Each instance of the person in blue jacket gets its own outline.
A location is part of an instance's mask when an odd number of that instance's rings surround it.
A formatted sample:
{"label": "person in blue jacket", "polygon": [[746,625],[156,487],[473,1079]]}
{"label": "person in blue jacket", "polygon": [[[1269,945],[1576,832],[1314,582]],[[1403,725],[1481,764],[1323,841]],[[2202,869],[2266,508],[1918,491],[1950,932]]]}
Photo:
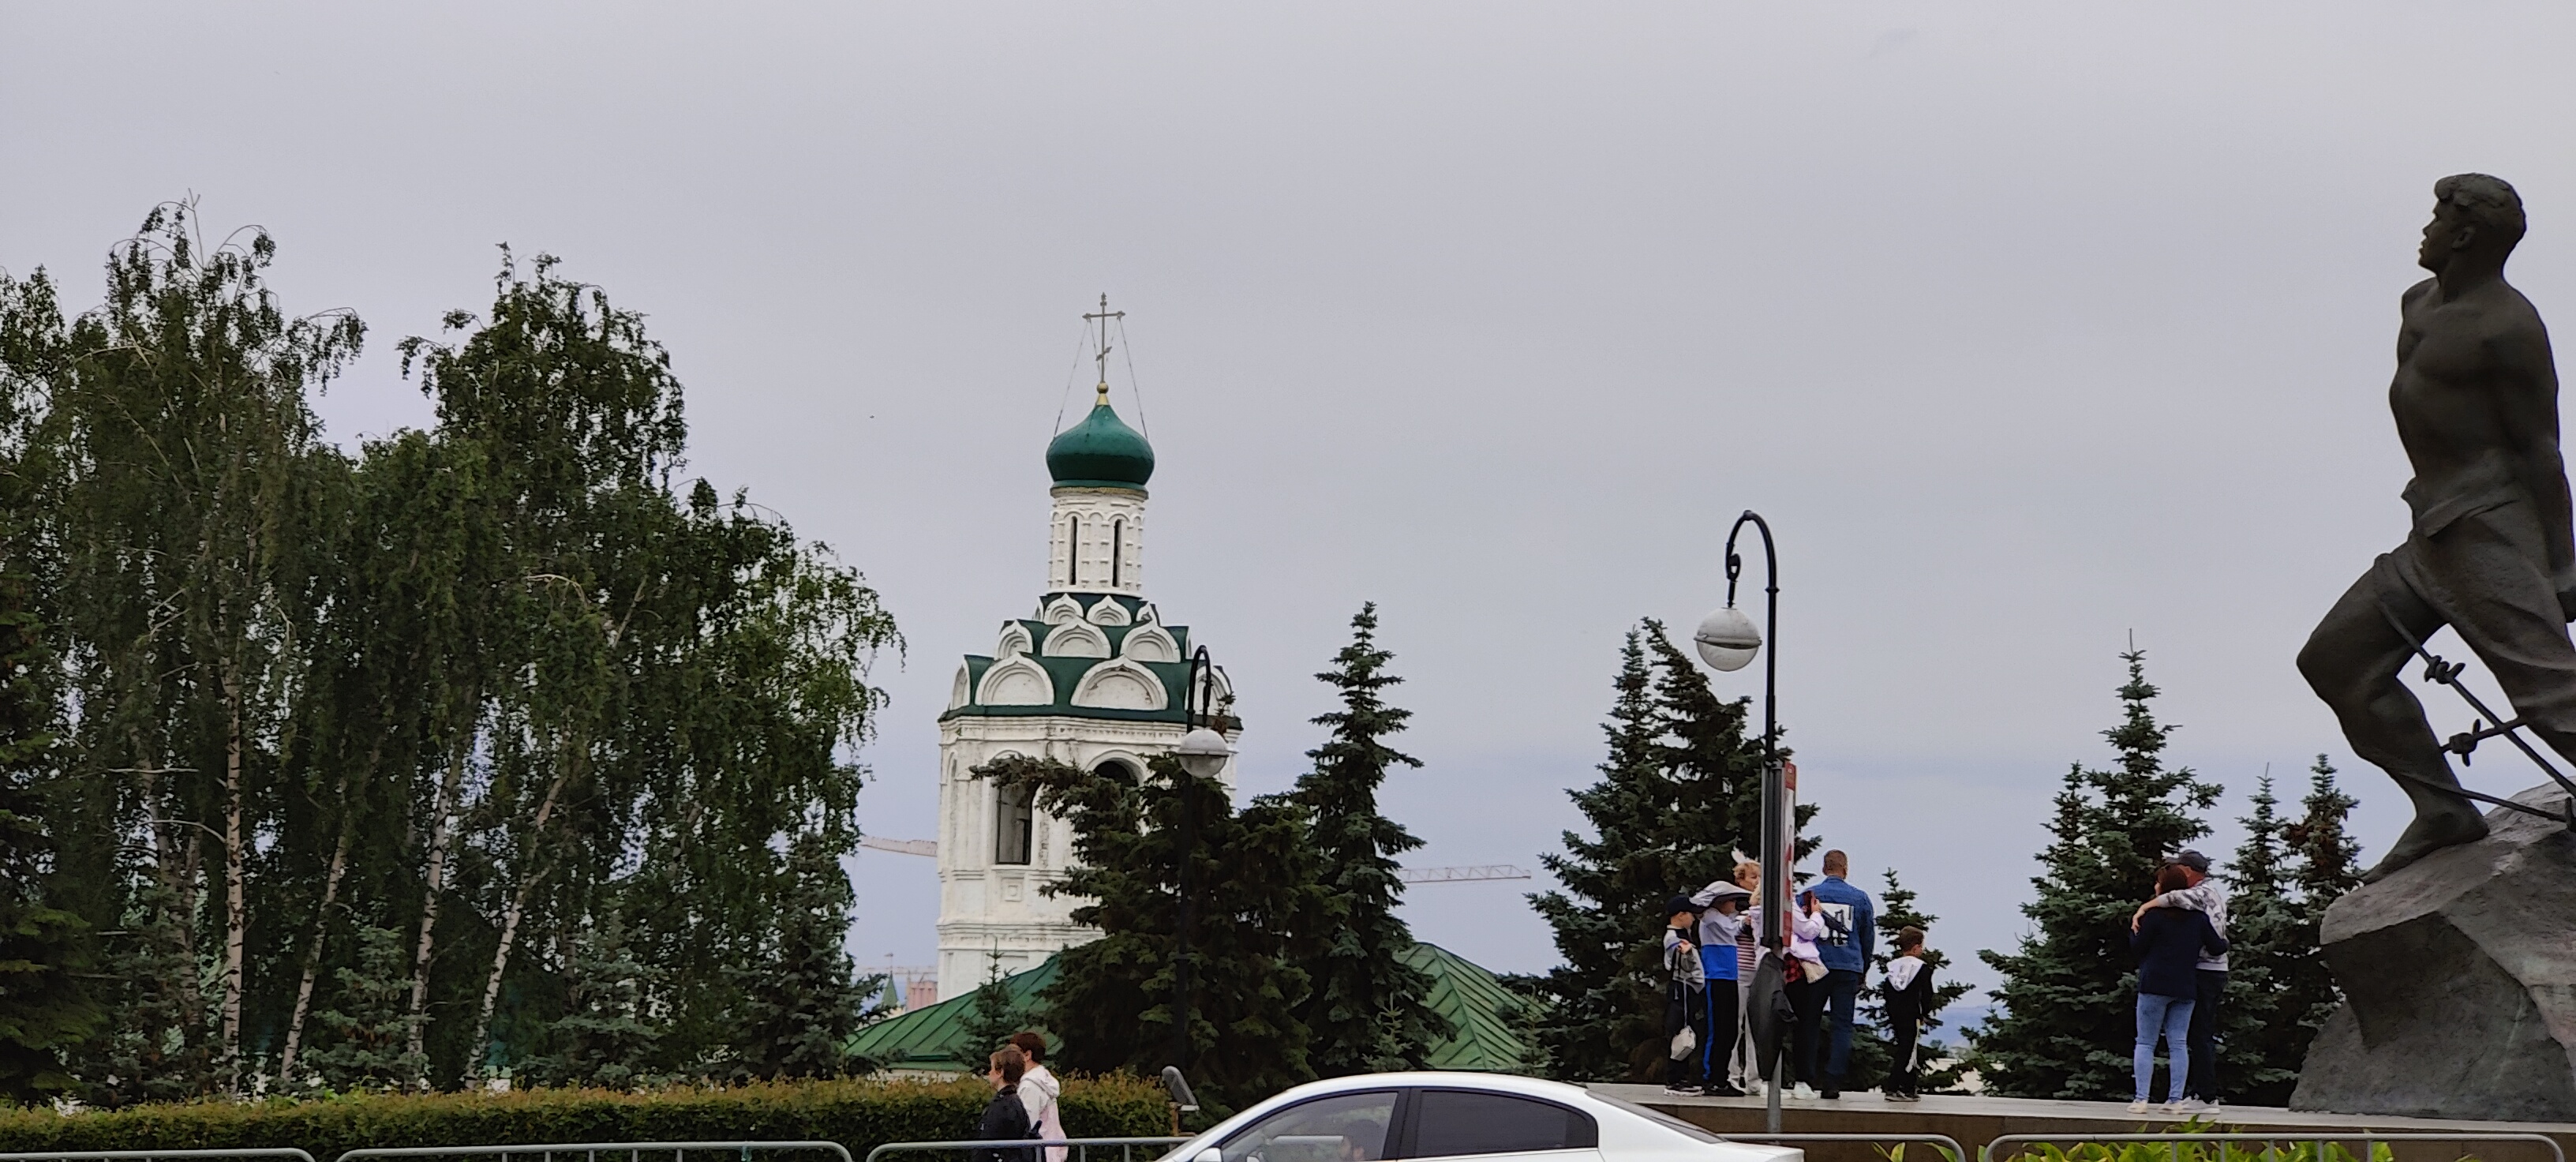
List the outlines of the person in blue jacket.
{"label": "person in blue jacket", "polygon": [[[2206,1104],[2187,1097],[2191,1067],[2189,1029],[2198,991],[2197,962],[2204,949],[2213,954],[2225,954],[2230,944],[2214,927],[2207,912],[2157,907],[2138,920],[2132,935],[2132,948],[2137,960],[2136,1035],[2133,1054],[2134,1099],[2128,1112],[2146,1113],[2157,1039],[2161,1031],[2169,1059],[2168,1108],[2181,1113],[2207,1108]],[[2186,889],[2191,883],[2181,866],[2167,863],[2157,873],[2156,889],[2159,894]]]}
{"label": "person in blue jacket", "polygon": [[1871,896],[1847,883],[1848,859],[1839,849],[1826,852],[1823,858],[1824,878],[1811,887],[1826,933],[1816,941],[1827,976],[1819,985],[1824,989],[1833,1025],[1820,1098],[1838,1098],[1849,1066],[1856,1001],[1874,951],[1875,911]]}

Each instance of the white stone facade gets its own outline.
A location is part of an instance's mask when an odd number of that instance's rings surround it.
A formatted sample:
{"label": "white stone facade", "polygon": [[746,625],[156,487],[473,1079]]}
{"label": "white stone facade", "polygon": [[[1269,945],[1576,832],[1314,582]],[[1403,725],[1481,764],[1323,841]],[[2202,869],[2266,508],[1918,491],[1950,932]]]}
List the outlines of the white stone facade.
{"label": "white stone facade", "polygon": [[[1122,762],[1141,772],[1152,756],[1169,751],[1186,731],[1180,722],[1117,722],[1065,716],[1024,716],[1003,718],[953,718],[942,724],[939,857],[941,904],[938,926],[939,997],[957,997],[985,983],[997,952],[1004,975],[1035,967],[1059,949],[1093,938],[1097,932],[1074,924],[1069,917],[1079,900],[1044,895],[1042,887],[1061,881],[1070,864],[1071,830],[1061,821],[1032,810],[1026,863],[1003,863],[1004,856],[1016,855],[997,788],[971,774],[973,767],[1009,755],[1055,758],[1087,768]],[[1234,773],[1231,762],[1223,777],[1231,785]]]}

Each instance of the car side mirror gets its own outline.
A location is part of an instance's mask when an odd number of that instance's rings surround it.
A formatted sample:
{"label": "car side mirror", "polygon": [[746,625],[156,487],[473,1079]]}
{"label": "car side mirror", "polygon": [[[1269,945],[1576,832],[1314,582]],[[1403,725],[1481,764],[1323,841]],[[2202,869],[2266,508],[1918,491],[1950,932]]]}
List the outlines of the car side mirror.
{"label": "car side mirror", "polygon": [[1192,1162],[1223,1162],[1223,1154],[1220,1148],[1211,1146],[1203,1150],[1193,1157]]}

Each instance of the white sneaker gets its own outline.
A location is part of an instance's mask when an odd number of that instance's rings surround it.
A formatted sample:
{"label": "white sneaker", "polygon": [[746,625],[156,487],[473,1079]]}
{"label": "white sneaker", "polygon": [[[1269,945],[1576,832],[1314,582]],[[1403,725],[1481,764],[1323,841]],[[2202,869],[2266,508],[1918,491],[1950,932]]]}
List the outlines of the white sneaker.
{"label": "white sneaker", "polygon": [[2211,1103],[2195,1098],[2187,1098],[2167,1104],[2168,1111],[2176,1113],[2198,1113],[2214,1111],[2215,1107]]}
{"label": "white sneaker", "polygon": [[2126,1111],[2132,1114],[2143,1114],[2149,1112],[2150,1104],[2142,1099],[2129,1104]]}
{"label": "white sneaker", "polygon": [[1814,1099],[1817,1095],[1815,1090],[1808,1084],[1804,1082],[1798,1082],[1791,1089],[1790,1096],[1800,1099]]}

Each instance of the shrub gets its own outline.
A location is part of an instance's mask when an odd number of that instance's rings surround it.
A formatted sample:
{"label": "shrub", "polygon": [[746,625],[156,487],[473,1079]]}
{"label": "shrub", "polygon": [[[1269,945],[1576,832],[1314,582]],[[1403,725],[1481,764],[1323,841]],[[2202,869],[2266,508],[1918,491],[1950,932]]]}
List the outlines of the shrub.
{"label": "shrub", "polygon": [[[332,1162],[345,1150],[367,1147],[500,1145],[524,1143],[719,1140],[827,1140],[843,1144],[857,1160],[885,1141],[971,1139],[991,1092],[979,1078],[937,1082],[850,1080],[769,1083],[720,1088],[674,1088],[632,1093],[592,1089],[531,1089],[507,1093],[363,1094],[234,1103],[218,1101],[146,1105],[65,1115],[39,1108],[0,1110],[0,1151],[300,1148],[321,1162]],[[1168,1115],[1161,1087],[1142,1078],[1116,1076],[1067,1079],[1061,1103],[1068,1134],[1089,1137],[1161,1135],[1168,1131]]]}

